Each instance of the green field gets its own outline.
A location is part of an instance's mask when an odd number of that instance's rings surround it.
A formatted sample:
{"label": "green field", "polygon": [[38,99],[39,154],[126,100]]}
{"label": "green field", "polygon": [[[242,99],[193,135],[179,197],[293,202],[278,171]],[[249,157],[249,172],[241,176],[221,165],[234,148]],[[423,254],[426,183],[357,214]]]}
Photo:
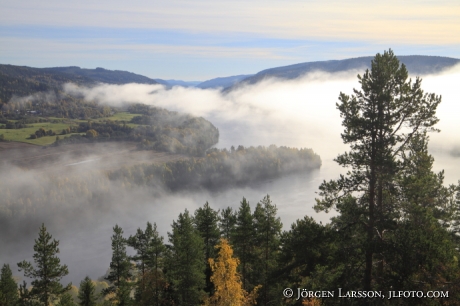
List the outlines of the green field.
{"label": "green field", "polygon": [[5,140],[23,142],[29,143],[37,145],[48,145],[54,143],[56,139],[56,136],[47,136],[35,139],[29,139],[30,135],[35,133],[39,128],[43,128],[47,131],[51,129],[57,134],[60,134],[62,130],[67,128],[70,124],[56,123],[46,122],[44,123],[40,123],[30,124],[31,127],[19,129],[0,129],[0,134],[3,134]]}
{"label": "green field", "polygon": [[122,121],[126,121],[126,122],[130,121],[133,117],[140,116],[142,115],[137,114],[133,114],[126,112],[120,112],[110,117],[102,118],[101,119],[107,120],[107,119],[115,121],[115,120]]}
{"label": "green field", "polygon": [[[40,127],[47,131],[51,129],[53,131],[58,135],[65,129],[72,125],[75,126],[82,122],[88,122],[88,120],[75,120],[52,117],[46,119],[60,121],[56,123],[49,122],[28,124],[31,127],[19,129],[0,129],[0,134],[4,134],[4,140],[22,142],[43,146],[53,144],[56,140],[56,136],[46,136],[35,139],[29,139],[30,135],[35,133]],[[121,112],[109,117],[95,119],[91,119],[91,121],[102,121],[106,120],[121,121],[130,121],[134,117],[139,115],[125,112]],[[126,123],[130,127],[135,127],[139,125]],[[67,123],[61,123],[64,119]],[[59,136],[63,138],[63,135]],[[69,134],[65,136],[71,135]]]}

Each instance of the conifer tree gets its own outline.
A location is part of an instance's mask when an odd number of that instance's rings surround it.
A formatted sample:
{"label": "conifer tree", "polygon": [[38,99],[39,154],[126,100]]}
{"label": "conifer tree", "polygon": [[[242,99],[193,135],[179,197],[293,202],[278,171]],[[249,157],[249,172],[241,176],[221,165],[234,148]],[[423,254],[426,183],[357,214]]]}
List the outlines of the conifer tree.
{"label": "conifer tree", "polygon": [[240,259],[240,266],[239,266],[244,290],[249,291],[253,289],[256,284],[253,283],[254,266],[255,258],[254,250],[255,238],[255,231],[253,217],[249,203],[243,196],[237,215],[237,220],[234,238],[234,247],[236,256]]}
{"label": "conifer tree", "polygon": [[430,131],[437,131],[433,126],[439,121],[435,115],[437,107],[441,101],[441,97],[434,94],[425,94],[421,88],[421,79],[417,78],[414,83],[408,77],[408,73],[404,64],[401,65],[391,49],[383,54],[377,54],[371,63],[371,70],[366,70],[363,76],[358,75],[362,90],[355,90],[352,96],[340,92],[338,107],[345,131],[340,135],[344,143],[350,145],[350,151],[340,155],[335,159],[339,165],[349,168],[347,175],[343,175],[337,180],[323,183],[320,187],[320,198],[315,209],[327,211],[333,209],[340,211],[347,207],[349,219],[345,222],[351,226],[360,226],[365,238],[360,247],[364,252],[364,269],[361,283],[364,290],[379,288],[382,284],[385,261],[381,253],[385,248],[385,237],[394,229],[395,221],[400,218],[398,203],[395,199],[398,187],[395,183],[398,174],[404,167],[402,162],[403,154],[412,138]]}
{"label": "conifer tree", "polygon": [[95,306],[97,298],[95,292],[96,288],[94,284],[91,279],[90,279],[87,275],[84,280],[81,281],[79,290],[78,295],[79,303],[77,303],[81,306]]}
{"label": "conifer tree", "polygon": [[76,306],[76,304],[75,304],[72,296],[68,293],[64,293],[61,297],[59,303],[58,302],[57,306]]}
{"label": "conifer tree", "polygon": [[220,237],[220,232],[218,226],[218,222],[219,218],[218,211],[213,210],[210,206],[208,202],[206,202],[203,207],[198,208],[195,212],[194,221],[195,226],[198,231],[203,239],[204,243],[204,260],[206,267],[205,271],[206,277],[206,283],[205,292],[212,292],[213,286],[210,279],[211,275],[211,269],[208,262],[208,258],[214,258],[215,256],[214,248],[218,241]]}
{"label": "conifer tree", "polygon": [[261,284],[262,287],[259,298],[263,306],[274,300],[279,299],[279,295],[276,294],[277,290],[273,290],[276,285],[275,279],[272,277],[272,273],[277,269],[277,259],[280,249],[280,239],[282,224],[279,217],[276,216],[277,212],[277,208],[272,202],[269,195],[266,195],[257,205],[254,212],[254,218],[256,233],[257,259],[256,264],[257,278],[256,276],[257,283]]}
{"label": "conifer tree", "polygon": [[139,305],[159,305],[162,291],[166,284],[163,273],[164,259],[166,248],[163,242],[163,238],[158,233],[156,224],[152,225],[149,221],[145,230],[138,229],[135,235],[130,237],[128,240],[129,245],[133,247],[137,252],[136,256],[131,257],[138,262],[137,266],[139,271],[138,276],[138,280],[135,297],[136,301]]}
{"label": "conifer tree", "polygon": [[232,242],[233,237],[235,232],[237,220],[237,214],[231,207],[227,207],[227,208],[221,211],[219,222],[220,233],[222,237],[226,239],[227,241]]}
{"label": "conifer tree", "polygon": [[15,306],[19,298],[18,293],[18,287],[15,280],[13,279],[12,272],[8,264],[4,264],[1,270],[0,281],[0,306]]}
{"label": "conifer tree", "polygon": [[204,269],[205,271],[205,264],[203,260],[204,256],[204,243],[202,238],[193,225],[193,221],[187,209],[184,213],[179,214],[177,221],[173,221],[172,228],[172,232],[168,234],[171,245],[171,255],[168,274],[170,281],[174,288],[173,288],[178,305],[198,305],[204,296],[205,278]]}
{"label": "conifer tree", "polygon": [[130,236],[127,241],[128,245],[136,250],[136,255],[132,256],[131,259],[136,262],[136,265],[139,272],[138,275],[139,282],[137,287],[136,294],[137,295],[141,292],[145,291],[144,275],[145,275],[147,270],[148,254],[149,245],[150,245],[153,234],[153,229],[151,223],[147,222],[147,226],[145,231],[143,231],[139,228],[134,236]]}
{"label": "conifer tree", "polygon": [[[59,241],[52,239],[52,237],[47,231],[43,223],[39,230],[39,237],[35,241],[34,249],[35,253],[33,256],[37,268],[34,268],[30,262],[24,261],[18,263],[19,271],[23,270],[25,276],[34,279],[31,283],[33,287],[30,291],[30,296],[36,299],[46,306],[50,305],[71,288],[71,283],[64,287],[61,285],[60,281],[64,276],[68,275],[68,269],[66,265],[60,265],[60,259],[55,255],[59,253]],[[23,290],[27,290],[24,286]]]}
{"label": "conifer tree", "polygon": [[19,285],[19,296],[18,305],[21,306],[43,306],[43,303],[39,302],[36,298],[32,296],[30,291],[27,288],[27,284],[24,280],[23,283]]}
{"label": "conifer tree", "polygon": [[110,272],[105,279],[111,282],[111,286],[103,290],[103,294],[107,295],[112,294],[117,302],[117,304],[121,306],[130,305],[131,301],[130,295],[131,285],[129,282],[131,277],[131,264],[126,251],[127,240],[123,236],[123,229],[117,225],[113,229],[114,233],[111,239],[112,241],[112,260],[110,264]]}

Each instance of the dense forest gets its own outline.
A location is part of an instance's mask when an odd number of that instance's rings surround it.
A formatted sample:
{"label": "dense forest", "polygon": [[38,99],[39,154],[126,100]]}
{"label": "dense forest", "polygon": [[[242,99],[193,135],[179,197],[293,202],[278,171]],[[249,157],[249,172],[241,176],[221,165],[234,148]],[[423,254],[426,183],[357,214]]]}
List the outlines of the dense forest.
{"label": "dense forest", "polygon": [[[320,157],[310,149],[298,149],[272,146],[268,147],[246,148],[240,145],[237,149],[223,150],[214,149],[209,150],[205,157],[180,160],[161,164],[146,164],[129,167],[125,166],[118,170],[104,171],[97,170],[73,173],[69,172],[52,172],[48,175],[40,174],[41,179],[33,183],[16,181],[0,181],[0,190],[2,194],[0,201],[0,219],[7,223],[7,219],[19,220],[24,217],[45,215],[52,212],[71,213],[74,209],[78,210],[82,207],[89,209],[110,209],[110,202],[115,191],[127,191],[133,189],[146,187],[152,192],[165,189],[171,191],[207,189],[211,190],[231,188],[236,185],[251,184],[261,181],[299,172],[304,172],[319,168],[321,164]],[[78,198],[79,207],[71,208],[69,203],[74,203]]]}
{"label": "dense forest", "polygon": [[239,146],[236,150],[232,147],[230,151],[225,149],[210,149],[204,158],[198,159],[191,159],[167,163],[163,165],[156,164],[127,167],[109,172],[108,177],[112,180],[118,180],[123,182],[141,185],[161,184],[171,190],[206,188],[212,190],[222,188],[230,188],[237,185],[245,185],[263,180],[277,178],[281,176],[298,172],[303,172],[319,168],[321,164],[320,157],[310,149],[299,149],[283,147],[277,147],[273,145],[267,148],[263,147],[252,147],[246,148]]}
{"label": "dense forest", "polygon": [[[311,216],[302,216],[285,231],[269,194],[252,208],[244,197],[237,209],[214,210],[208,202],[192,213],[186,209],[172,223],[166,238],[159,235],[155,223],[140,224],[136,233],[127,237],[117,223],[113,228],[111,261],[107,263],[108,273],[96,282],[86,277],[77,289],[59,282],[68,272],[68,267],[58,259],[59,241],[54,240],[43,224],[34,245],[34,262],[22,261],[16,265],[24,275],[32,279],[31,286],[24,283],[17,287],[9,265],[3,265],[0,280],[0,301],[1,305],[149,305],[291,305],[458,305],[460,298],[460,185],[445,186],[443,172],[433,172],[434,159],[428,152],[429,132],[438,132],[436,110],[441,101],[440,96],[422,91],[421,79],[409,80],[407,70],[390,50],[375,56],[369,69],[358,77],[361,88],[352,95],[340,94],[337,105],[344,129],[341,138],[350,149],[334,160],[347,171],[337,179],[323,182],[320,186],[314,210],[335,213],[328,224],[317,223]],[[90,203],[104,205],[103,196],[119,188],[152,188],[156,186],[173,190],[184,188],[213,188],[235,184],[247,184],[252,180],[279,176],[294,169],[308,169],[320,166],[320,159],[311,151],[272,146],[253,148],[240,147],[229,150],[208,150],[204,157],[179,161],[162,165],[144,165],[101,173],[91,173],[83,179],[54,176],[41,185],[15,189],[15,195],[8,188],[8,182],[1,182],[4,220],[12,220],[16,214],[39,214],[37,204],[54,208],[54,213],[72,210],[63,204],[69,197],[93,199]],[[146,114],[134,121],[150,123],[153,114]],[[45,188],[51,181],[57,188]],[[128,256],[128,248],[134,251],[134,255]]]}

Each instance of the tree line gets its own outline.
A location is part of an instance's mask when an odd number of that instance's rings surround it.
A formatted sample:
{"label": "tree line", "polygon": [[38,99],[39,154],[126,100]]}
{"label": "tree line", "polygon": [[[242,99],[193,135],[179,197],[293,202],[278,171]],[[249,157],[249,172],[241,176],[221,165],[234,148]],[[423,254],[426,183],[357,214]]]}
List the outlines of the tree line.
{"label": "tree line", "polygon": [[152,193],[159,189],[165,189],[170,191],[207,189],[212,190],[223,189],[245,184],[251,184],[296,173],[307,173],[321,167],[321,158],[310,149],[302,149],[272,146],[268,147],[247,147],[240,146],[236,149],[212,149],[203,158],[193,158],[173,161],[162,164],[145,164],[129,167],[125,166],[118,170],[104,171],[85,171],[85,173],[62,173],[40,174],[40,179],[21,185],[13,185],[7,181],[0,181],[0,220],[18,220],[23,217],[45,215],[49,213],[58,211],[63,214],[70,214],[73,210],[72,204],[76,199],[80,199],[82,205],[87,205],[88,209],[110,209],[114,191],[121,192],[128,192],[135,188],[148,188]]}
{"label": "tree line", "polygon": [[[264,303],[280,295],[271,290],[274,286],[272,272],[276,270],[276,253],[280,248],[282,223],[276,215],[277,209],[267,194],[252,211],[248,201],[244,197],[237,212],[229,207],[223,211],[215,210],[207,203],[192,214],[187,209],[174,220],[168,233],[168,244],[159,234],[155,224],[147,223],[145,230],[139,228],[133,236],[125,237],[122,228],[117,225],[113,228],[112,245],[112,257],[108,274],[104,277],[108,284],[99,297],[95,293],[95,286],[89,278],[82,280],[78,294],[79,305],[150,305],[195,305],[205,302],[222,301],[222,296],[227,296],[227,302],[237,302],[241,305],[252,303],[257,299]],[[0,305],[75,305],[68,292],[72,284],[62,285],[59,281],[69,273],[66,265],[61,265],[58,255],[60,242],[53,239],[42,224],[34,246],[34,263],[23,261],[17,264],[19,269],[25,276],[33,279],[30,288],[24,281],[19,290],[13,279],[10,266],[5,264],[2,270],[0,285]],[[127,247],[132,247],[136,253],[132,256],[127,256]],[[224,272],[232,280],[220,279]],[[227,282],[225,288],[218,285]]]}
{"label": "tree line", "polygon": [[216,189],[229,188],[257,182],[268,179],[278,178],[284,175],[301,172],[307,172],[321,167],[321,158],[310,149],[299,149],[272,145],[268,147],[248,147],[240,146],[236,149],[232,146],[230,150],[216,148],[208,150],[206,156],[202,158],[194,158],[165,163],[166,164],[137,165],[130,167],[122,167],[121,169],[108,172],[108,177],[112,180],[121,181],[129,184],[144,185],[160,185],[172,190],[195,189],[204,188],[212,190]]}

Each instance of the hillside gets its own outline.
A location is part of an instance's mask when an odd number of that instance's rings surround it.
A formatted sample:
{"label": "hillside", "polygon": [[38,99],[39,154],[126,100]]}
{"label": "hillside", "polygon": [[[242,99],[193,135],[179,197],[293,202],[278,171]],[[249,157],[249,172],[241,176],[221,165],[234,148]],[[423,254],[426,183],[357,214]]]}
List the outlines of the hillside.
{"label": "hillside", "polygon": [[14,94],[19,97],[30,95],[39,92],[44,92],[53,91],[57,92],[61,90],[63,84],[70,82],[81,85],[91,86],[100,82],[104,83],[113,84],[140,83],[147,84],[159,84],[155,80],[129,72],[116,70],[112,71],[101,68],[91,69],[84,69],[77,67],[36,68],[23,66],[5,65],[0,65],[0,104],[8,102]]}
{"label": "hillside", "polygon": [[208,80],[196,85],[196,87],[204,89],[213,88],[220,88],[220,87],[224,88],[232,86],[237,83],[242,81],[247,78],[253,76],[252,74],[250,75],[240,75],[225,77],[221,77]]}
{"label": "hillside", "polygon": [[[287,66],[272,68],[261,71],[254,75],[245,79],[226,89],[228,91],[243,85],[254,84],[262,80],[272,77],[284,79],[294,79],[310,72],[321,71],[332,73],[350,70],[363,70],[370,68],[371,60],[374,58],[370,56],[368,57],[361,57],[342,60],[335,60],[311,62],[301,63]],[[438,73],[455,65],[460,63],[460,59],[435,56],[426,56],[415,55],[411,56],[399,56],[398,59],[405,64],[410,74],[422,75]]]}
{"label": "hillside", "polygon": [[45,71],[66,73],[72,75],[86,77],[96,82],[99,82],[111,84],[125,84],[130,83],[153,84],[158,84],[158,82],[154,80],[147,77],[130,72],[126,71],[116,70],[109,70],[99,67],[95,69],[85,69],[78,67],[73,66],[71,67],[66,67],[44,68]]}

